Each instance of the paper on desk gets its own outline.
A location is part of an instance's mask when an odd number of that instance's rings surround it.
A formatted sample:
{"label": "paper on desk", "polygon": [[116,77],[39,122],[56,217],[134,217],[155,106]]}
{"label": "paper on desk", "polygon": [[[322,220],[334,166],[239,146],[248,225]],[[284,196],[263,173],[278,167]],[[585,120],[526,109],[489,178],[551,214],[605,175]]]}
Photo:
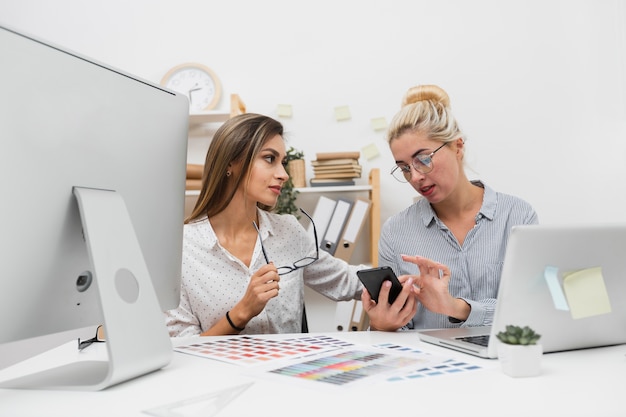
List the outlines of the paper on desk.
{"label": "paper on desk", "polygon": [[417,348],[389,343],[375,345],[355,345],[332,352],[293,360],[278,366],[270,364],[264,367],[251,368],[246,372],[251,376],[319,390],[357,389],[364,384],[369,385],[376,383],[395,383],[406,381],[426,380],[432,377],[441,377],[447,375],[455,375],[463,372],[479,370],[481,367],[468,361],[430,354]]}
{"label": "paper on desk", "polygon": [[235,338],[217,339],[208,338],[205,340],[178,346],[174,348],[175,351],[238,365],[249,366],[271,363],[288,359],[299,358],[315,354],[328,352],[352,345],[351,343],[329,336],[304,334],[301,336],[282,339],[267,338],[255,335],[243,335]]}

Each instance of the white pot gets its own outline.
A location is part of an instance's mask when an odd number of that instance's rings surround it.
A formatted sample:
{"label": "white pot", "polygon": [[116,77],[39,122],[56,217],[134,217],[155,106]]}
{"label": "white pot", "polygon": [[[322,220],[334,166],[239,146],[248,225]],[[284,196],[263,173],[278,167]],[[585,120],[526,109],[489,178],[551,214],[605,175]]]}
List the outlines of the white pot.
{"label": "white pot", "polygon": [[540,375],[541,371],[541,360],[543,353],[541,344],[529,345],[511,345],[503,343],[499,343],[498,350],[498,358],[501,364],[503,372],[508,375],[514,377],[527,377]]}

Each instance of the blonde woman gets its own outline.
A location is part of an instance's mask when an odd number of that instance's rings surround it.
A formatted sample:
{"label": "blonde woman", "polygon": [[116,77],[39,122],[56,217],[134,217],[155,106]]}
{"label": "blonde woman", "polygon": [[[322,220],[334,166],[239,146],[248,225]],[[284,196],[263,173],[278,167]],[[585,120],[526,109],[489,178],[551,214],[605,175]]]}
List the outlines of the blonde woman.
{"label": "blonde woman", "polygon": [[[372,329],[394,331],[400,328],[433,328],[486,325],[492,321],[505,250],[510,230],[514,225],[538,223],[537,214],[528,203],[516,197],[495,191],[481,181],[469,181],[464,169],[465,137],[452,113],[448,94],[437,85],[423,85],[409,89],[403,100],[401,109],[394,117],[390,125],[387,140],[396,163],[391,173],[398,181],[407,183],[422,197],[412,205],[388,219],[382,227],[379,245],[379,262],[381,266],[391,266],[403,284],[403,291],[393,304],[374,302],[365,290],[362,295],[363,306],[369,316]],[[389,284],[381,288],[380,299],[386,300]]]}

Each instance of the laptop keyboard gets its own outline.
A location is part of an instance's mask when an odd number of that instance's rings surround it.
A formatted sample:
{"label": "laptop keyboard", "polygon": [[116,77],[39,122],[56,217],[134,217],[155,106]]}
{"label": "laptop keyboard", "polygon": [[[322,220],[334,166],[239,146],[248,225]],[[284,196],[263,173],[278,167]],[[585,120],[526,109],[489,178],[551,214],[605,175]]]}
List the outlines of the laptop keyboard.
{"label": "laptop keyboard", "polygon": [[486,347],[488,346],[489,339],[490,335],[481,335],[477,336],[473,336],[461,337],[457,339],[459,340],[475,344]]}

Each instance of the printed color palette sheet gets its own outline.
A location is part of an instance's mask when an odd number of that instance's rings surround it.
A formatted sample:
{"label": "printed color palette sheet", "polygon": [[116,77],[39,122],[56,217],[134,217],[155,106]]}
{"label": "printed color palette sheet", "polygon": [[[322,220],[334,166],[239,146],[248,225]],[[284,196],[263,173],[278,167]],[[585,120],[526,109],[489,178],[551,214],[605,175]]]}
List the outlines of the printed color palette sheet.
{"label": "printed color palette sheet", "polygon": [[363,383],[372,383],[376,382],[393,383],[431,377],[456,374],[481,369],[480,366],[464,361],[431,354],[416,348],[387,343],[368,346],[352,346],[336,351],[327,353],[311,358],[300,359],[295,363],[273,368],[255,369],[254,373],[258,377],[265,377],[276,380],[280,380],[322,389],[335,389],[339,387],[355,387]]}
{"label": "printed color palette sheet", "polygon": [[343,385],[360,380],[364,378],[391,372],[407,366],[416,366],[420,361],[419,357],[396,356],[378,352],[355,350],[347,351],[280,368],[270,371],[272,373],[312,381],[322,382],[334,385]]}
{"label": "printed color palette sheet", "polygon": [[239,365],[250,365],[265,364],[274,360],[295,359],[320,354],[342,348],[352,346],[352,344],[341,340],[326,336],[308,336],[279,340],[266,339],[261,337],[245,336],[238,336],[233,338],[213,340],[175,347],[176,351]]}
{"label": "printed color palette sheet", "polygon": [[[415,367],[407,367],[404,372],[386,378],[388,382],[395,382],[442,375],[451,374],[481,369],[480,366],[460,360],[450,359],[444,359],[444,360]],[[420,355],[425,355],[425,353],[416,348],[386,343],[374,346],[381,349],[388,349],[395,352],[404,353],[410,353]]]}

